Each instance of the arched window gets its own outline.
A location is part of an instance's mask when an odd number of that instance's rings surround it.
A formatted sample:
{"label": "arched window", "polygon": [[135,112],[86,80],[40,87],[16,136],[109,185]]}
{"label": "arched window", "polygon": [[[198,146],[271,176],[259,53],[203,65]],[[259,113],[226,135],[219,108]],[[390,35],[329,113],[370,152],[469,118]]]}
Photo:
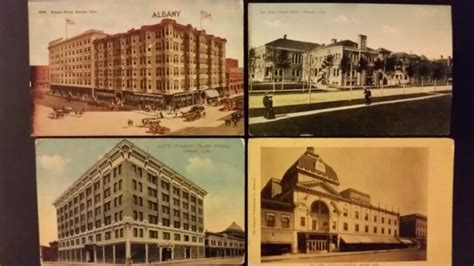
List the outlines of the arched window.
{"label": "arched window", "polygon": [[311,213],[318,214],[329,214],[329,210],[327,206],[324,202],[320,201],[316,201],[312,203],[311,208]]}

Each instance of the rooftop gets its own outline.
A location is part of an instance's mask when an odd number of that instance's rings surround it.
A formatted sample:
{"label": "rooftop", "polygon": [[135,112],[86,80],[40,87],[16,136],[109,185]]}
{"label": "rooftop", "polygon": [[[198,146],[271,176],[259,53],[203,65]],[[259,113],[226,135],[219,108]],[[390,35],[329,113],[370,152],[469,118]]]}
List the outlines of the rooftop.
{"label": "rooftop", "polygon": [[287,39],[285,36],[284,38],[280,38],[271,42],[267,43],[266,46],[271,46],[275,48],[284,48],[297,50],[306,51],[313,49],[320,46],[319,44],[310,42],[300,41]]}

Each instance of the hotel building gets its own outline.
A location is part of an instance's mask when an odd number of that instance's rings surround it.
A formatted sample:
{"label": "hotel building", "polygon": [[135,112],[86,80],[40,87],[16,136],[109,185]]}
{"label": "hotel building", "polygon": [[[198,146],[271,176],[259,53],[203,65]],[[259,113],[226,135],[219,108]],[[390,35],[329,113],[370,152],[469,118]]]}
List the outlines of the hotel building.
{"label": "hotel building", "polygon": [[400,216],[400,235],[409,239],[414,240],[419,247],[426,248],[427,242],[427,216],[417,213],[412,214]]}
{"label": "hotel building", "polygon": [[329,252],[338,251],[383,249],[404,247],[403,243],[398,240],[400,216],[398,212],[376,206],[371,203],[370,195],[352,188],[339,191],[340,180],[335,170],[330,166],[315,152],[314,148],[310,147],[288,169],[281,179],[271,178],[263,188],[261,192],[261,238],[262,256],[286,253],[309,253],[325,251]]}
{"label": "hotel building", "polygon": [[126,32],[112,35],[96,30],[90,30],[66,40],[61,39],[51,42],[48,47],[49,51],[51,78],[51,90],[55,93],[85,98],[92,97],[103,100],[112,99],[117,99],[126,104],[132,105],[145,104],[152,104],[163,107],[168,106],[176,107],[203,103],[209,98],[214,98],[222,94],[226,85],[225,78],[225,50],[226,40],[222,38],[208,34],[203,30],[198,30],[189,25],[182,25],[171,19],[162,19],[160,23],[130,30]]}
{"label": "hotel building", "polygon": [[206,231],[205,234],[205,251],[206,257],[212,257],[243,256],[245,251],[245,234],[241,227],[236,224],[237,223],[232,223],[227,229],[221,232],[214,233]]}
{"label": "hotel building", "polygon": [[144,263],[186,259],[203,258],[204,254],[203,201],[206,191],[127,140],[123,140],[101,158],[90,168],[54,202],[57,213],[59,261],[119,263]]}

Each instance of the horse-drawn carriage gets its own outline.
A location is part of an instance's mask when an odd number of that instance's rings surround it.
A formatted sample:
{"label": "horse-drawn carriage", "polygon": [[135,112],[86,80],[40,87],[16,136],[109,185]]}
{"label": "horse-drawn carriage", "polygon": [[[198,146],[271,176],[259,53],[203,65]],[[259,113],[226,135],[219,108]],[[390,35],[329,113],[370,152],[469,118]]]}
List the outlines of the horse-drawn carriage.
{"label": "horse-drawn carriage", "polygon": [[201,118],[205,116],[205,110],[204,106],[199,105],[195,105],[197,106],[193,106],[188,112],[184,112],[182,113],[182,117],[186,123],[187,122],[188,122],[196,120]]}
{"label": "horse-drawn carriage", "polygon": [[72,107],[52,107],[53,110],[49,115],[50,118],[55,119],[63,118],[66,115],[72,112],[74,112],[73,111]]}

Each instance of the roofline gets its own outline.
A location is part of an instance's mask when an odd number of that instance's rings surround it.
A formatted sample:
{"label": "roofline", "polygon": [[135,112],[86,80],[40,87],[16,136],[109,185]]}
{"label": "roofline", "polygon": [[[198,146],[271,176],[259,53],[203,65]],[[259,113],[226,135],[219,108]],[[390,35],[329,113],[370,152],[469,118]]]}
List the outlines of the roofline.
{"label": "roofline", "polygon": [[207,191],[202,188],[178,172],[139,147],[127,139],[123,139],[113,147],[107,152],[98,160],[82,174],[79,178],[74,181],[72,185],[67,188],[61,195],[54,200],[53,205],[57,205],[58,201],[64,197],[70,192],[72,192],[73,188],[79,183],[90,175],[92,171],[99,167],[105,161],[107,156],[113,151],[118,150],[125,144],[130,146],[137,151],[144,154],[149,159],[153,161],[157,161],[161,168],[164,168],[172,174],[177,176],[188,183],[196,188],[200,192],[204,195],[203,196],[207,195]]}
{"label": "roofline", "polygon": [[105,37],[109,35],[104,32],[105,31],[94,29],[90,29],[66,39],[62,38],[62,37],[58,39],[51,41],[48,44],[48,49],[56,46],[73,40],[78,38],[86,36],[90,34],[101,34]]}

